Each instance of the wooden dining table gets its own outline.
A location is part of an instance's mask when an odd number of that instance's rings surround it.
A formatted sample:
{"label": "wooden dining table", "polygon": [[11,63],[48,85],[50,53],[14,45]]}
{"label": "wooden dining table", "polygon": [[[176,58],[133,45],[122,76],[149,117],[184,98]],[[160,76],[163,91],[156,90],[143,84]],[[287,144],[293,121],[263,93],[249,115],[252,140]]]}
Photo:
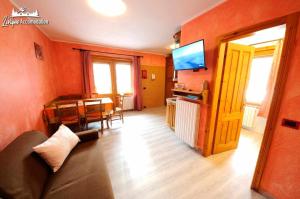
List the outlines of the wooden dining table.
{"label": "wooden dining table", "polygon": [[[105,98],[92,98],[86,99],[72,100],[73,101],[78,101],[78,110],[81,117],[84,117],[84,113],[83,100],[99,100],[101,99],[102,103],[105,107],[105,112],[109,113],[112,109],[113,111],[113,101],[111,100],[112,99],[107,97]],[[57,123],[56,110],[56,103],[66,101],[67,100],[57,100],[55,101],[52,102],[52,103],[45,107],[44,111],[49,123],[49,124],[53,124]],[[75,105],[69,104],[71,105],[66,104],[66,105],[61,106],[67,108],[74,106]],[[87,105],[93,105],[97,103],[98,102],[88,102]],[[69,100],[68,100],[67,101],[71,101]]]}

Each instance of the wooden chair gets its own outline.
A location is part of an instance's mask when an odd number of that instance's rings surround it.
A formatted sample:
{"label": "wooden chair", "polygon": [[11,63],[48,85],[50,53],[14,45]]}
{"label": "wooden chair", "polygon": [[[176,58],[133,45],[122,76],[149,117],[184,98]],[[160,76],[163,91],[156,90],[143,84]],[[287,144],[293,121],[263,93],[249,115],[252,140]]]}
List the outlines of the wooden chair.
{"label": "wooden chair", "polygon": [[50,122],[45,109],[45,104],[44,106],[44,110],[42,112],[42,118],[45,125],[47,129],[48,132],[49,130],[49,128]]}
{"label": "wooden chair", "polygon": [[122,123],[124,123],[123,108],[124,99],[124,95],[122,95],[118,94],[116,97],[114,109],[110,117],[110,121],[112,126],[112,121],[117,120],[122,120]]}
{"label": "wooden chair", "polygon": [[106,120],[107,127],[109,128],[108,120],[110,119],[109,114],[106,114],[105,111],[105,107],[102,103],[102,100],[100,99],[86,99],[88,100],[83,100],[83,104],[85,117],[85,127],[88,128],[88,123],[93,122],[100,121],[101,127],[101,132],[103,135],[103,121]]}
{"label": "wooden chair", "polygon": [[48,134],[51,135],[57,130],[59,126],[59,122],[58,117],[54,117],[50,119],[47,114],[45,106],[44,105],[44,109],[42,113],[42,117],[47,130]]}
{"label": "wooden chair", "polygon": [[81,120],[78,108],[78,101],[72,101],[74,100],[70,101],[57,102],[56,105],[57,116],[60,124],[68,125],[72,125],[77,124],[80,130],[81,130]]}

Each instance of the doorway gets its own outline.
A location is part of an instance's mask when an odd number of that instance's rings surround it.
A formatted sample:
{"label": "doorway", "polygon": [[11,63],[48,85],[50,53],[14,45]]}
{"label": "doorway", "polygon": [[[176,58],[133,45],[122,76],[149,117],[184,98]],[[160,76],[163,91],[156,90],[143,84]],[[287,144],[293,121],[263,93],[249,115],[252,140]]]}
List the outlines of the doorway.
{"label": "doorway", "polygon": [[258,31],[245,35],[240,38],[227,41],[224,55],[222,81],[220,91],[219,103],[217,109],[217,118],[214,142],[213,143],[213,154],[219,153],[238,148],[241,132],[243,132],[242,136],[251,136],[251,131],[254,137],[256,133],[261,133],[261,139],[264,132],[276,81],[282,48],[282,44],[285,35],[286,25],[281,25]]}
{"label": "doorway", "polygon": [[266,164],[273,137],[275,130],[273,127],[278,123],[279,117],[279,111],[284,94],[287,77],[289,70],[290,62],[296,39],[297,30],[300,13],[299,12],[264,22],[229,33],[219,38],[219,50],[216,65],[218,66],[214,72],[214,82],[212,96],[212,104],[210,113],[210,120],[207,133],[205,137],[203,153],[204,156],[208,156],[213,154],[213,148],[214,144],[217,119],[218,114],[217,114],[221,93],[221,84],[223,79],[225,54],[229,41],[236,40],[258,31],[281,25],[286,25],[285,39],[283,41],[279,67],[278,69],[274,92],[269,111],[268,118],[266,122],[265,129],[256,165],[251,187],[253,189],[260,192],[260,185]]}

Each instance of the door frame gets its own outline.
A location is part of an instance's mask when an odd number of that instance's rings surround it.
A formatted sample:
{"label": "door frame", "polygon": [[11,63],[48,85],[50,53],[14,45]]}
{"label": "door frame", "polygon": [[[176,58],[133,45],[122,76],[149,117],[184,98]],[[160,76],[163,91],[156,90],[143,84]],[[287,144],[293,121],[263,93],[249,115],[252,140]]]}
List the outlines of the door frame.
{"label": "door frame", "polygon": [[211,100],[212,105],[209,114],[209,120],[207,128],[207,133],[205,137],[204,144],[203,154],[205,157],[212,154],[213,144],[215,132],[217,113],[219,102],[220,93],[224,64],[226,48],[226,43],[233,39],[237,39],[263,29],[269,28],[280,25],[286,24],[286,32],[282,50],[274,92],[264,134],[252,182],[251,188],[259,192],[260,192],[260,185],[272,141],[276,124],[279,118],[279,112],[282,99],[284,95],[284,90],[290,66],[290,62],[294,47],[297,31],[300,12],[296,12],[288,15],[241,29],[222,36],[218,38],[218,54],[216,66],[213,76],[213,83],[212,102]]}

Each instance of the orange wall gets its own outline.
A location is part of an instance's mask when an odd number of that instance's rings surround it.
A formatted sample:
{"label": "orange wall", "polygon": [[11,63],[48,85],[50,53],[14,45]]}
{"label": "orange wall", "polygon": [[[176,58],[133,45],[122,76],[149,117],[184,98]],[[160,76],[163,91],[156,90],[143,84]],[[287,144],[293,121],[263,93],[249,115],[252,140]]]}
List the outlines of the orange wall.
{"label": "orange wall", "polygon": [[[0,109],[0,151],[10,142],[20,134],[25,131],[34,129],[44,131],[44,126],[42,120],[41,112],[43,108],[43,104],[56,96],[55,86],[53,84],[54,78],[52,58],[53,46],[49,39],[42,34],[35,26],[17,26],[13,27],[0,28]],[[4,16],[11,14],[12,6],[8,0],[0,0],[0,15],[1,23]],[[42,46],[44,54],[44,61],[36,60],[33,41]]]}
{"label": "orange wall", "polygon": [[110,52],[115,53],[135,55],[142,55],[143,57],[141,60],[141,65],[154,66],[158,66],[165,67],[165,57],[161,55],[152,54],[148,53],[143,53],[127,50],[116,49],[98,46],[78,44],[59,42],[54,42],[54,48],[56,53],[55,66],[56,64],[57,85],[57,89],[58,95],[72,94],[77,93],[82,93],[82,83],[81,60],[79,51],[74,50],[71,48],[80,48],[98,51]]}
{"label": "orange wall", "polygon": [[[254,0],[250,1],[232,0],[228,0],[210,11],[190,21],[182,26],[181,41],[183,45],[193,42],[200,39],[205,39],[206,55],[206,62],[209,69],[206,71],[193,72],[189,71],[181,71],[178,76],[179,82],[185,83],[188,88],[199,90],[201,81],[204,79],[209,81],[211,86],[213,70],[216,64],[218,48],[217,39],[220,36],[237,30],[241,28],[249,26],[278,17],[286,15],[300,10],[300,1],[290,0]],[[300,121],[300,78],[298,77],[300,72],[300,24],[299,27],[296,46],[292,60],[291,67],[288,77],[285,96],[282,104],[278,123],[276,127],[275,134],[268,159],[268,161],[262,181],[261,190],[276,198],[300,198],[300,191],[299,187],[300,183],[300,134],[299,130],[293,130],[280,126],[280,121],[284,118],[288,118]],[[199,143],[203,145],[204,136],[206,123],[201,123],[201,127]]]}

